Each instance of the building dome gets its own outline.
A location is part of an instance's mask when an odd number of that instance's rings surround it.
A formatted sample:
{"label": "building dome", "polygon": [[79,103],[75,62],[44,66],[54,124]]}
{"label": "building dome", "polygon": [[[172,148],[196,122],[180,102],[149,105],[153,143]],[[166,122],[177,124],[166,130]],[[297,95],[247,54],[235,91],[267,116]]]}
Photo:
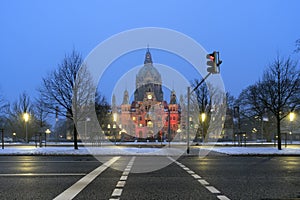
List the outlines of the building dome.
{"label": "building dome", "polygon": [[163,99],[162,84],[162,80],[161,75],[158,71],[153,65],[152,58],[151,54],[148,47],[145,57],[144,65],[139,71],[136,76],[136,86],[135,97],[135,101],[143,101],[146,92],[153,92],[155,96],[158,101],[162,101]]}
{"label": "building dome", "polygon": [[162,84],[162,81],[160,73],[158,71],[153,65],[151,54],[149,50],[150,49],[148,49],[145,56],[144,66],[140,69],[136,77],[136,86],[137,88],[142,86],[143,85],[151,83],[156,84]]}

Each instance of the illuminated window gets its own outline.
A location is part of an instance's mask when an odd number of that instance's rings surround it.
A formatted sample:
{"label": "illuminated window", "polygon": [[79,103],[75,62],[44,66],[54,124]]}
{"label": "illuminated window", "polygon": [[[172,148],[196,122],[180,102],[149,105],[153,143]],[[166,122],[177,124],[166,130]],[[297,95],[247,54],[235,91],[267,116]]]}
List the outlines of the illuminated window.
{"label": "illuminated window", "polygon": [[147,123],[147,127],[148,127],[152,128],[153,126],[153,125],[152,121],[148,121]]}

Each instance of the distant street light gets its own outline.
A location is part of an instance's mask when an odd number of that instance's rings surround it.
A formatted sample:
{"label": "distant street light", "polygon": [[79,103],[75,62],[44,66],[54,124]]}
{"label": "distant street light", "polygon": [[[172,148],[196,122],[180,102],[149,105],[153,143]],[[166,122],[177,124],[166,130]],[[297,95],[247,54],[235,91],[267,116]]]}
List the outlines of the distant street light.
{"label": "distant street light", "polygon": [[294,121],[296,116],[294,112],[290,112],[289,117],[290,122],[291,124],[290,139],[291,145],[292,143],[292,137],[293,125],[293,121]]}
{"label": "distant street light", "polygon": [[202,123],[205,122],[206,117],[206,113],[202,113],[201,115],[201,119]]}
{"label": "distant street light", "polygon": [[17,141],[16,137],[16,133],[15,132],[12,134],[15,142]]}
{"label": "distant street light", "polygon": [[[85,139],[87,140],[87,122],[91,121],[91,119],[87,117],[85,121]],[[86,142],[87,142],[88,141],[86,141]]]}
{"label": "distant street light", "polygon": [[46,146],[47,135],[51,133],[50,129],[46,129],[45,134],[45,148]]}
{"label": "distant street light", "polygon": [[202,113],[201,115],[202,129],[202,142],[204,142],[205,135],[204,134],[204,124],[206,117],[206,113]]}
{"label": "distant street light", "polygon": [[293,122],[295,118],[295,113],[294,112],[290,112],[289,116],[290,122]]}
{"label": "distant street light", "polygon": [[177,132],[179,139],[180,142],[181,140],[181,133],[182,131],[179,127],[177,131]]}
{"label": "distant street light", "polygon": [[26,111],[23,115],[23,118],[25,122],[25,130],[26,128],[25,132],[26,130],[26,135],[25,140],[27,144],[28,142],[28,129],[27,131],[28,127],[27,129],[27,124],[29,120],[29,115]]}

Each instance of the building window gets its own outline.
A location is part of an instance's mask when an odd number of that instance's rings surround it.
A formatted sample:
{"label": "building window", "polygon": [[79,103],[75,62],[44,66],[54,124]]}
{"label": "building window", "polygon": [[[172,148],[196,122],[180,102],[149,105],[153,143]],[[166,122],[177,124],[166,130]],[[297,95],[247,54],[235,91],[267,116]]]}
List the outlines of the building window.
{"label": "building window", "polygon": [[147,123],[147,127],[153,128],[153,124],[152,121],[148,121]]}

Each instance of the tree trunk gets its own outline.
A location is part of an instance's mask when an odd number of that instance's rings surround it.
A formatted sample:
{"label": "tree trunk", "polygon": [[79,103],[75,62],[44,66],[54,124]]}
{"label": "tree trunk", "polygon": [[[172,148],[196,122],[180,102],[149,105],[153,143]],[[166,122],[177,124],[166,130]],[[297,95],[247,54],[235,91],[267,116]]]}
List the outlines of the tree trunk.
{"label": "tree trunk", "polygon": [[77,129],[75,123],[74,124],[74,134],[73,132],[74,136],[74,149],[77,150],[78,148],[78,142],[77,137],[78,133],[77,135]]}
{"label": "tree trunk", "polygon": [[278,150],[282,150],[281,145],[281,132],[280,128],[281,130],[280,121],[280,116],[278,113],[276,117],[277,121],[277,133],[278,139],[277,137],[278,141]]}

